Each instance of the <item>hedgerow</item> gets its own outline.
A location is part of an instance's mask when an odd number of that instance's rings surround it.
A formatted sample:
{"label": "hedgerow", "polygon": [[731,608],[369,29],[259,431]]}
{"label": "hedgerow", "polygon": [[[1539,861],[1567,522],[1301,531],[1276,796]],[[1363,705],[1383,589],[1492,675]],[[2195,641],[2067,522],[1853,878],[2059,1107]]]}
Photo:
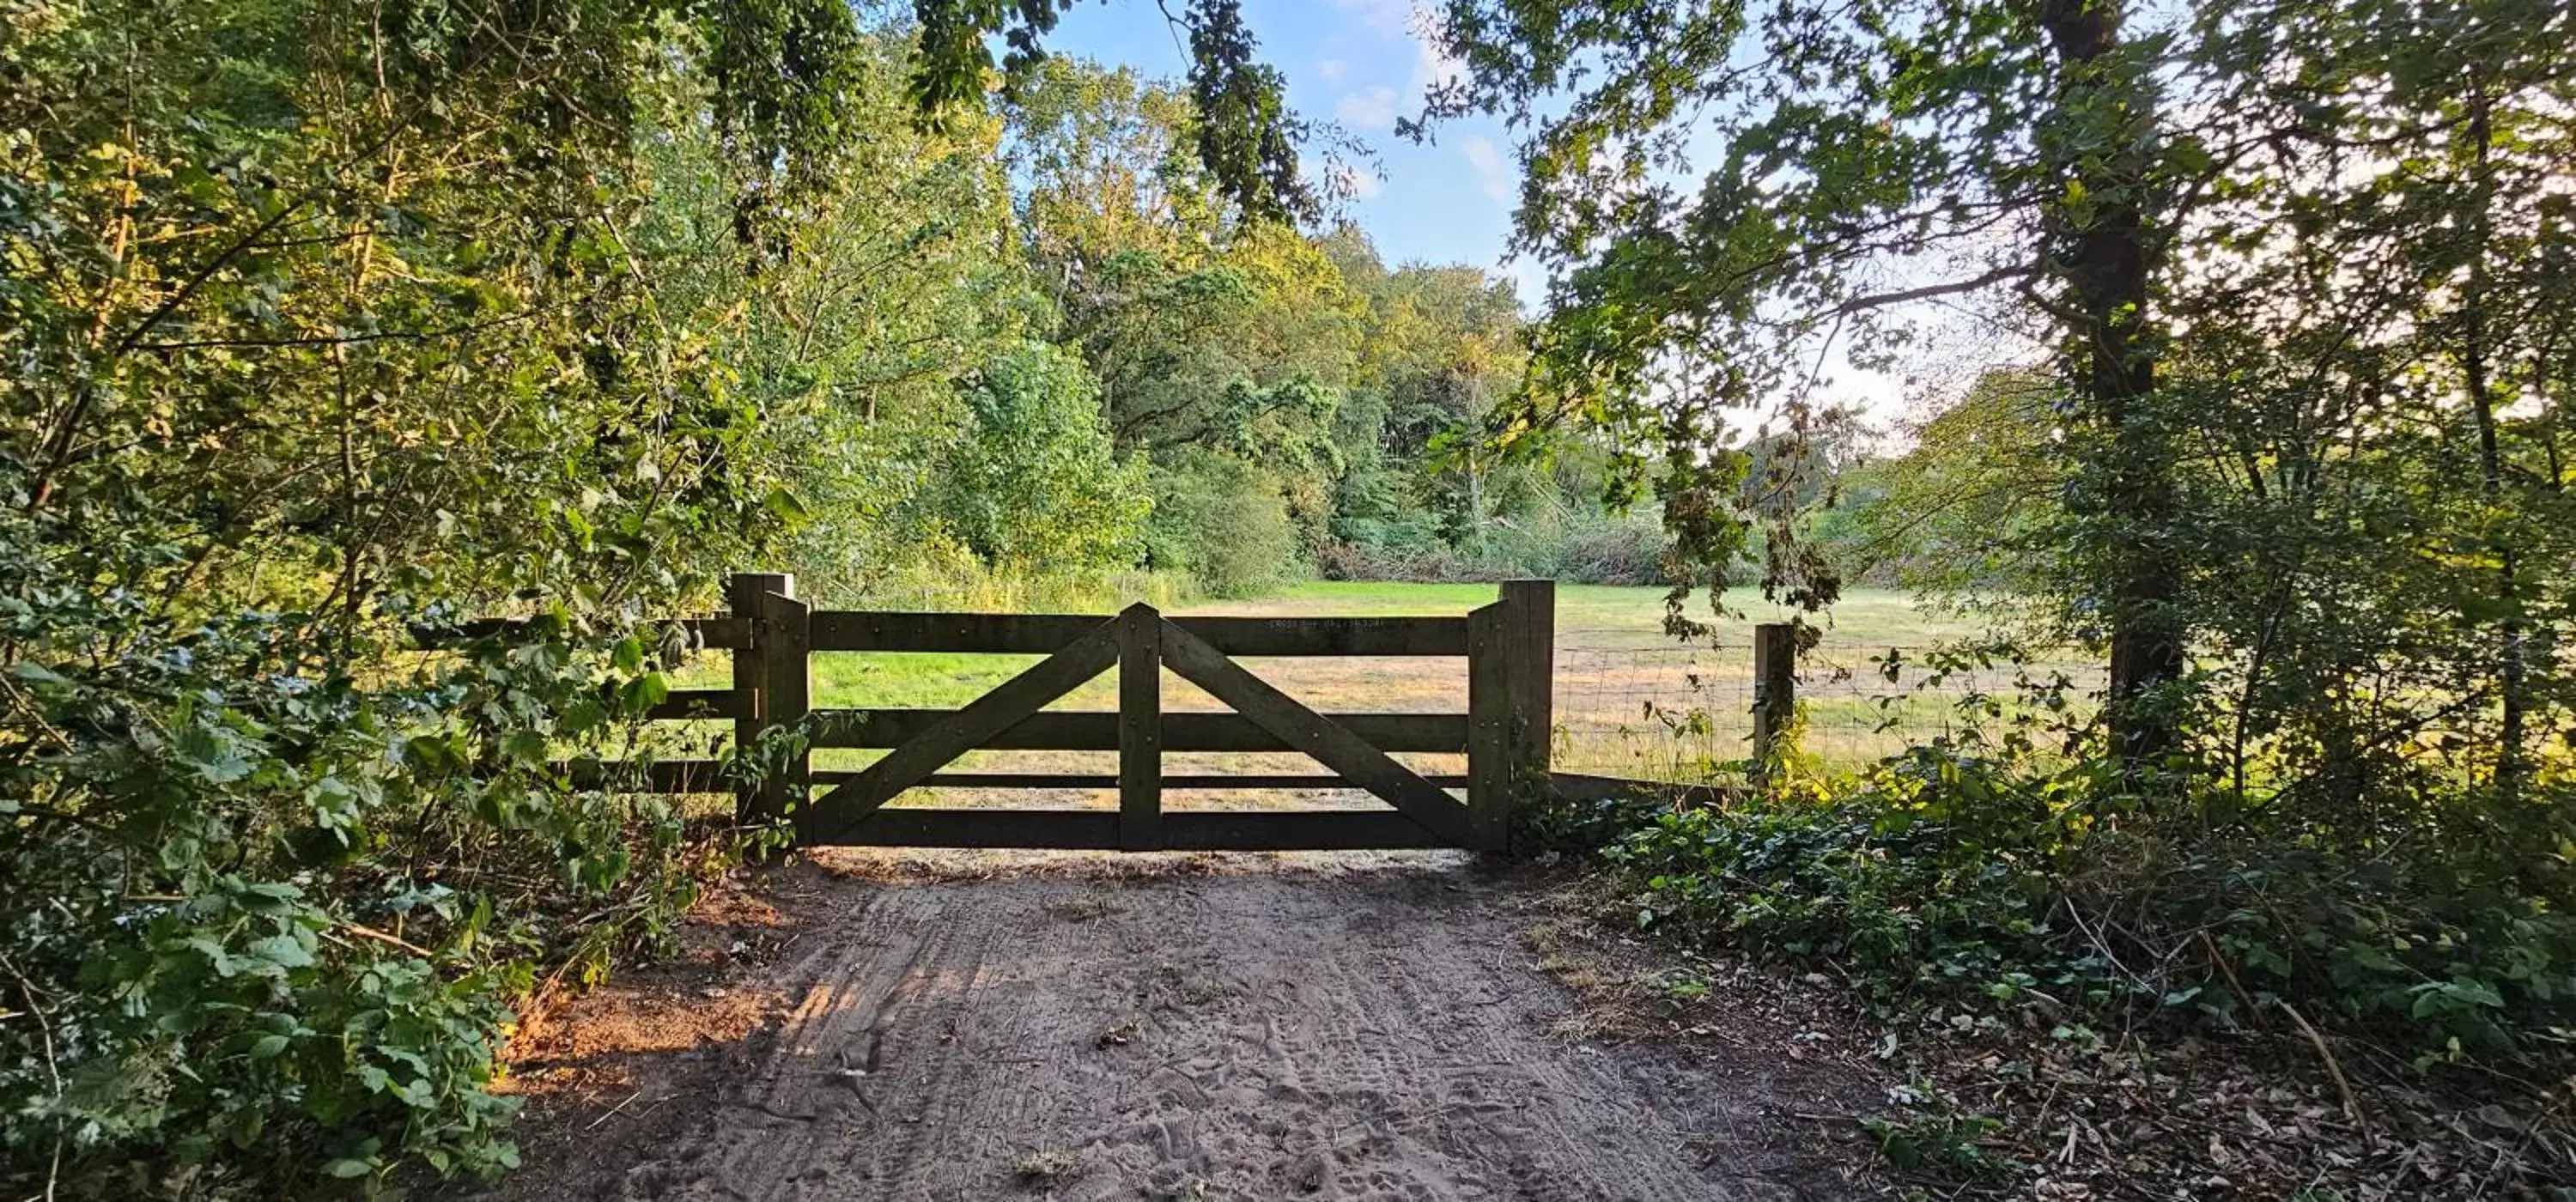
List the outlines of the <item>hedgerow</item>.
{"label": "hedgerow", "polygon": [[2411,1054],[2419,1065],[2556,1063],[2576,1022],[2576,933],[2565,875],[2401,844],[2370,853],[2243,825],[2185,836],[2090,820],[2090,803],[2118,783],[2093,768],[2046,770],[1937,745],[1918,748],[1857,779],[1774,788],[1722,807],[1538,818],[1539,829],[1588,834],[1626,887],[1637,926],[1688,942],[1730,946],[1758,959],[1845,974],[1882,1013],[1968,1015],[1988,1030],[2081,1026],[2184,1033],[2245,1029],[2276,1010]]}
{"label": "hedgerow", "polygon": [[13,719],[0,758],[0,1001],[18,1020],[0,1026],[0,1097],[10,1100],[0,1153],[8,1181],[70,1197],[275,1196],[381,1180],[406,1161],[443,1173],[489,1174],[516,1164],[506,1128],[515,1104],[493,1092],[496,1054],[518,1011],[552,982],[597,979],[617,953],[650,948],[666,937],[706,871],[723,866],[743,844],[726,832],[691,832],[671,800],[576,787],[561,762],[579,753],[631,754],[639,716],[664,693],[658,653],[644,636],[575,638],[557,615],[522,635],[363,674],[302,615],[236,615],[186,626],[152,622],[131,598],[88,602],[69,594],[0,614],[17,657],[0,674]]}

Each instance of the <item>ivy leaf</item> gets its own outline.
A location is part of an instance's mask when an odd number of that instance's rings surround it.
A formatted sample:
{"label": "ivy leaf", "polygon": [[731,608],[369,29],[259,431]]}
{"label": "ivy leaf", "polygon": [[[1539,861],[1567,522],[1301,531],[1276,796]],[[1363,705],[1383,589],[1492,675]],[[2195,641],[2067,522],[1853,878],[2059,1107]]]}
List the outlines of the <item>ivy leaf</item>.
{"label": "ivy leaf", "polygon": [[291,934],[282,934],[253,941],[246,950],[268,964],[274,966],[280,976],[286,971],[311,966],[315,961],[311,951],[304,941]]}
{"label": "ivy leaf", "polygon": [[771,488],[764,500],[764,507],[777,518],[793,527],[807,525],[812,519],[812,513],[800,498],[783,486]]}
{"label": "ivy leaf", "polygon": [[220,734],[202,724],[193,724],[181,729],[175,750],[182,761],[195,769],[201,778],[211,784],[228,784],[246,778],[254,768],[253,761],[244,754],[238,741]]}
{"label": "ivy leaf", "polygon": [[533,729],[521,729],[510,734],[504,742],[503,749],[505,755],[519,762],[533,765],[545,762],[549,748],[549,742],[544,733]]}

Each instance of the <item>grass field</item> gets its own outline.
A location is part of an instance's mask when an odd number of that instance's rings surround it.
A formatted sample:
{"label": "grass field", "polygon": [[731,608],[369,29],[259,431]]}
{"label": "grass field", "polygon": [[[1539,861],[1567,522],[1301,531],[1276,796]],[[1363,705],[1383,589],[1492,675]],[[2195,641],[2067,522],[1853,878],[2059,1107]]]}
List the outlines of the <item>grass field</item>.
{"label": "grass field", "polygon": [[[1563,769],[1662,778],[1702,778],[1746,754],[1750,730],[1752,625],[1789,616],[1755,598],[1730,599],[1750,614],[1713,623],[1713,635],[1685,646],[1664,633],[1664,589],[1573,584],[1559,588],[1556,639],[1557,765]],[[1833,766],[1860,766],[1939,729],[1957,692],[1885,701],[1908,690],[1879,679],[1873,660],[1893,648],[1915,651],[1974,632],[1973,625],[1919,610],[1904,594],[1855,589],[1823,620],[1824,642],[1801,668],[1807,751]],[[814,658],[814,705],[823,708],[955,708],[1035,661],[1029,656],[922,653],[818,653]],[[1466,662],[1458,659],[1245,659],[1246,666],[1319,711],[1454,712],[1466,709]],[[1268,616],[1462,615],[1494,599],[1492,585],[1314,582],[1269,598],[1188,606],[1175,613]],[[978,752],[961,759],[958,770],[1115,773],[1114,752]],[[1320,767],[1296,754],[1170,753],[1166,770],[1178,773],[1313,773]],[[1209,793],[1172,795],[1175,809],[1349,803],[1349,794]],[[971,805],[1115,806],[1109,791],[1007,798],[976,791]],[[1114,678],[1104,674],[1048,708],[1065,710],[1115,709]],[[1176,711],[1224,709],[1210,696],[1166,673],[1165,706]],[[858,768],[879,752],[818,752],[817,768]],[[1463,756],[1402,756],[1426,771],[1463,772]],[[909,803],[967,803],[968,795],[942,799],[917,790]],[[1704,597],[1693,599],[1688,616],[1711,622]]]}

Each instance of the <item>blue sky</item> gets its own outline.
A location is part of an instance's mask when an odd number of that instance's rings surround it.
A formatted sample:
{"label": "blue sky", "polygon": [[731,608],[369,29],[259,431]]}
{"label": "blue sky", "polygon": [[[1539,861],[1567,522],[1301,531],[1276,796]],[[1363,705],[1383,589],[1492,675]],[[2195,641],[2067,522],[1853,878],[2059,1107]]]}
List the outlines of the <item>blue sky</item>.
{"label": "blue sky", "polygon": [[[1470,264],[1503,271],[1519,177],[1511,141],[1496,120],[1480,119],[1442,123],[1428,145],[1395,135],[1395,119],[1418,114],[1425,86],[1455,68],[1415,34],[1414,0],[1243,0],[1244,19],[1260,43],[1260,57],[1286,75],[1290,105],[1311,119],[1335,121],[1378,154],[1381,178],[1361,180],[1348,215],[1367,231],[1389,264],[1411,261]],[[1047,40],[1049,52],[1091,58],[1178,80],[1188,67],[1181,37],[1150,0],[1077,4]],[[1525,305],[1536,312],[1543,293],[1541,272],[1524,260],[1509,269]]]}

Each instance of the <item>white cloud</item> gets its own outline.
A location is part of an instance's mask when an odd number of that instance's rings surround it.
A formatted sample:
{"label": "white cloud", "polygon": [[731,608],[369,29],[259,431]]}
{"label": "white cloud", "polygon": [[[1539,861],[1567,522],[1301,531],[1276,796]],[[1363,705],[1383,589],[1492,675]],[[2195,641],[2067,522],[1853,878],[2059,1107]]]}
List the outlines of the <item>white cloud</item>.
{"label": "white cloud", "polygon": [[1416,61],[1410,87],[1417,96],[1435,86],[1463,79],[1466,74],[1466,65],[1462,59],[1447,56],[1433,42],[1427,32],[1415,34]]}
{"label": "white cloud", "polygon": [[1339,84],[1347,78],[1350,70],[1348,62],[1337,59],[1326,59],[1316,65],[1316,73],[1321,80],[1329,84]]}
{"label": "white cloud", "polygon": [[1382,182],[1373,171],[1351,166],[1345,166],[1339,169],[1341,177],[1348,186],[1352,198],[1356,200],[1367,200],[1380,194],[1384,188]]}
{"label": "white cloud", "polygon": [[1393,88],[1377,84],[1362,91],[1342,95],[1336,105],[1336,115],[1340,121],[1356,128],[1377,130],[1392,129],[1397,117],[1398,94]]}
{"label": "white cloud", "polygon": [[1337,10],[1354,15],[1359,23],[1373,32],[1402,34],[1414,18],[1415,6],[1413,0],[1334,0],[1334,6]]}
{"label": "white cloud", "polygon": [[1518,187],[1515,170],[1506,160],[1492,139],[1482,135],[1471,135],[1460,143],[1461,149],[1481,189],[1496,203],[1508,205],[1516,202]]}

